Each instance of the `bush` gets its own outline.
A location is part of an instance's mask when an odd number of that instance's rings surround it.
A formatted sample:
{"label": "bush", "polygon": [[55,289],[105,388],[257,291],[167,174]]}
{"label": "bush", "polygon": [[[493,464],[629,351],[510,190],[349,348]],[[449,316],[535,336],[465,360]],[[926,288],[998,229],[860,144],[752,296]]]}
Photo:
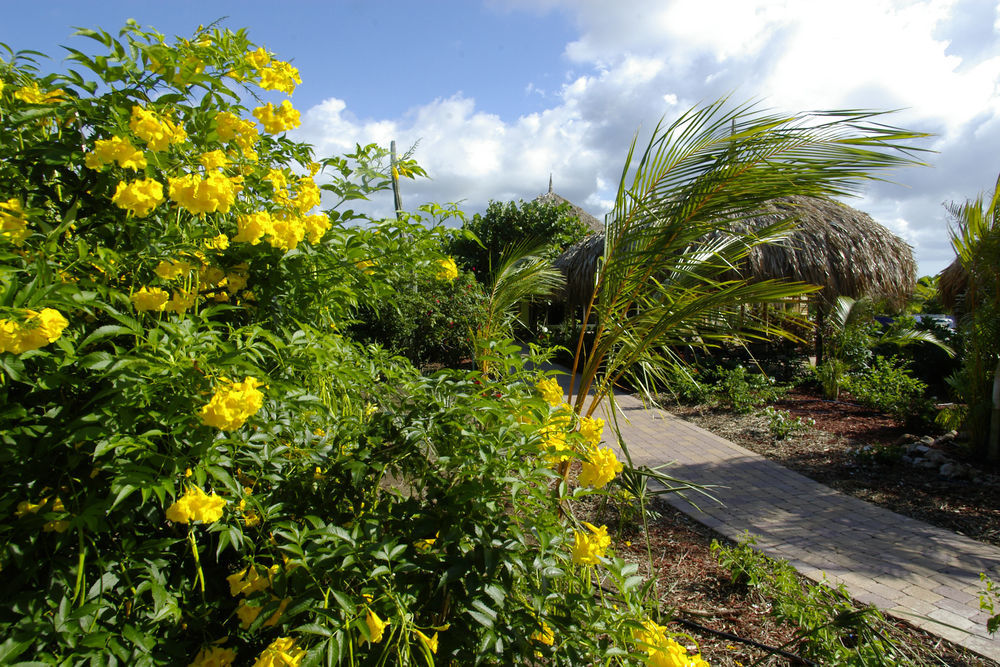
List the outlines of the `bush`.
{"label": "bush", "polygon": [[[669,646],[636,567],[614,557],[604,530],[567,519],[575,498],[604,491],[561,484],[553,462],[585,458],[601,435],[592,423],[585,439],[578,418],[540,394],[536,367],[546,359],[505,348],[499,377],[447,371],[426,378],[407,361],[344,335],[360,306],[395,297],[404,281],[450,289],[454,265],[438,251],[442,227],[412,219],[347,224],[358,216],[342,206],[390,184],[382,148],[368,146],[342,158],[315,159],[310,148],[285,136],[298,119],[289,102],[262,104],[251,112],[237,102],[293,89],[299,74],[239,33],[212,27],[173,43],[130,22],[118,35],[82,30],[107,52],[97,59],[71,49],[71,72],[42,78],[23,54],[0,64],[0,511],[0,656],[37,664],[296,664],[528,663],[599,664],[639,660],[649,651],[635,642],[640,631]],[[318,214],[320,169],[334,206]],[[594,582],[608,588],[615,605],[605,604]]]}
{"label": "bush", "polygon": [[815,425],[815,421],[810,418],[804,420],[801,418],[792,418],[788,411],[775,409],[768,405],[764,410],[764,414],[767,418],[769,423],[769,430],[776,439],[783,440],[793,433],[806,431]]}
{"label": "bush", "polygon": [[456,280],[448,282],[429,277],[416,280],[406,280],[397,285],[394,298],[366,304],[360,308],[357,317],[359,321],[351,327],[351,333],[361,341],[380,344],[393,353],[402,355],[416,365],[442,365],[455,368],[473,359],[475,333],[482,325],[486,312],[486,297],[481,287],[469,272],[462,272]]}
{"label": "bush", "polygon": [[741,365],[732,369],[716,371],[718,378],[715,384],[716,395],[730,407],[733,411],[741,414],[748,413],[754,408],[765,404],[779,397],[784,393],[784,389],[777,386],[774,380],[763,375],[748,372],[746,368]]}
{"label": "bush", "polygon": [[925,398],[926,385],[911,375],[904,362],[895,356],[887,358],[877,354],[871,367],[863,371],[849,375],[845,383],[845,388],[858,402],[882,411],[903,420],[922,420],[929,414],[931,406],[930,401]]}
{"label": "bush", "polygon": [[570,245],[590,233],[590,229],[571,214],[568,204],[556,206],[535,201],[515,203],[511,201],[504,204],[491,200],[484,215],[477,214],[453,235],[446,248],[449,253],[455,256],[461,265],[474,273],[480,282],[485,282],[492,268],[498,265],[501,257],[509,248],[525,244],[545,243],[548,249],[544,256],[550,259],[554,258]]}

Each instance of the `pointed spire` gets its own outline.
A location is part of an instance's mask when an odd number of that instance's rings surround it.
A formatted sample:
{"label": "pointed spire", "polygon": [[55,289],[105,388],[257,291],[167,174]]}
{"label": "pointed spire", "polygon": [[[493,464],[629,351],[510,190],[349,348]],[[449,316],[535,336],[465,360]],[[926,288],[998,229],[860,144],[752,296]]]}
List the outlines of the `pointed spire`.
{"label": "pointed spire", "polygon": [[554,192],[553,191],[553,183],[552,174],[550,171],[550,175],[548,191],[550,193]]}

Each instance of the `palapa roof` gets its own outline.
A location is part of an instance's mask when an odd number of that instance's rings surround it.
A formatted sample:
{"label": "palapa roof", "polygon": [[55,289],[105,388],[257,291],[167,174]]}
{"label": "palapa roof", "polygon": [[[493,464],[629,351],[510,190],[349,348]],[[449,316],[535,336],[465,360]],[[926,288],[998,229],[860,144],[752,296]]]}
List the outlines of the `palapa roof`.
{"label": "palapa roof", "polygon": [[943,305],[955,315],[960,308],[960,299],[964,294],[968,286],[968,271],[957,256],[949,265],[938,274],[938,289]]}
{"label": "palapa roof", "polygon": [[[910,246],[866,214],[839,202],[814,197],[792,196],[771,200],[759,215],[734,226],[735,231],[740,226],[756,229],[790,218],[796,219],[796,227],[783,242],[755,246],[739,271],[752,280],[785,279],[820,286],[820,298],[830,304],[839,296],[885,298],[898,307],[904,304],[912,291],[916,277],[916,263]],[[593,291],[594,275],[598,259],[604,252],[604,237],[602,233],[587,237],[568,249],[554,263],[567,277],[566,295],[568,302],[575,305],[585,305]]]}
{"label": "palapa roof", "polygon": [[576,217],[592,231],[598,233],[603,232],[604,226],[602,222],[597,218],[553,191],[552,177],[550,175],[549,187],[548,192],[538,196],[534,201],[555,206],[566,204],[569,206],[569,211],[572,216]]}

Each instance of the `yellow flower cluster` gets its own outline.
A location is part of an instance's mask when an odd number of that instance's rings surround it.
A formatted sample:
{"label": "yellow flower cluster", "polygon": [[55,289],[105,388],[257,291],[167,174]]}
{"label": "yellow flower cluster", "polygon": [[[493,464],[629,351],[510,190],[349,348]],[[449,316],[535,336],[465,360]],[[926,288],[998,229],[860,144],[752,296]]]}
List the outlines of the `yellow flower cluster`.
{"label": "yellow flower cluster", "polygon": [[439,268],[435,276],[438,280],[446,280],[451,281],[458,277],[458,272],[457,266],[453,258],[450,257],[446,259],[436,261]]}
{"label": "yellow flower cluster", "polygon": [[587,452],[587,459],[583,462],[581,471],[578,479],[581,485],[597,488],[602,488],[612,480],[622,471],[623,467],[616,457],[615,453],[609,448],[594,448]]}
{"label": "yellow flower cluster", "polygon": [[293,108],[289,100],[284,100],[277,109],[271,103],[255,108],[253,114],[268,133],[275,134],[298,127],[301,123],[299,111]]}
{"label": "yellow flower cluster", "polygon": [[216,130],[220,140],[224,142],[235,142],[247,159],[256,160],[257,155],[253,148],[259,139],[259,133],[253,122],[241,118],[230,112],[220,112],[215,116]]}
{"label": "yellow flower cluster", "polygon": [[130,128],[136,136],[146,142],[149,148],[154,151],[162,151],[167,149],[170,144],[176,144],[184,142],[187,136],[182,126],[165,117],[139,106],[133,106],[131,111]]}
{"label": "yellow flower cluster", "polygon": [[255,246],[265,236],[270,246],[287,251],[293,249],[308,235],[311,244],[318,244],[330,226],[329,218],[321,213],[303,217],[283,211],[272,214],[264,211],[237,216],[238,233],[232,240],[239,242],[248,242]]}
{"label": "yellow flower cluster", "polygon": [[544,400],[552,406],[557,407],[563,402],[563,392],[557,380],[553,378],[544,378],[536,384],[536,388],[539,392]]}
{"label": "yellow flower cluster", "polygon": [[205,493],[200,487],[190,486],[181,497],[166,510],[166,517],[169,521],[186,524],[193,521],[199,521],[205,523],[212,523],[221,519],[226,500],[218,496],[214,492],[210,495]]}
{"label": "yellow flower cluster", "polygon": [[48,104],[57,102],[63,99],[65,95],[64,91],[61,89],[45,92],[41,91],[37,83],[34,82],[29,85],[20,88],[13,93],[15,98],[29,104]]}
{"label": "yellow flower cluster", "polygon": [[263,68],[259,69],[260,81],[260,86],[265,89],[272,90],[277,90],[290,95],[294,92],[296,85],[302,83],[300,76],[299,71],[289,63],[281,61],[273,60],[269,65]]}
{"label": "yellow flower cluster", "polygon": [[541,629],[536,631],[530,636],[530,640],[550,646],[554,644],[555,635],[551,627],[543,621]]}
{"label": "yellow flower cluster", "polygon": [[693,656],[689,655],[686,648],[667,635],[667,629],[651,620],[645,620],[643,624],[644,630],[635,631],[633,637],[637,644],[647,653],[648,659],[647,664],[657,667],[710,667],[708,662],[701,657],[700,653]]}
{"label": "yellow flower cluster", "polygon": [[201,154],[199,157],[199,161],[204,167],[208,171],[225,168],[230,163],[224,152],[220,150],[213,150]]}
{"label": "yellow flower cluster", "polygon": [[321,193],[319,188],[311,176],[305,176],[298,179],[297,195],[295,202],[295,207],[299,212],[304,214],[310,210],[320,205],[321,201]]}
{"label": "yellow flower cluster", "polygon": [[[266,576],[261,574],[254,566],[247,567],[240,572],[226,577],[230,587],[230,592],[233,597],[240,595],[248,597],[257,592],[267,590],[272,585],[274,576],[280,571],[279,565],[273,565],[266,572]],[[248,630],[263,610],[263,605],[257,604],[251,604],[245,599],[241,599],[237,609],[237,615],[241,622],[241,629]],[[269,627],[277,624],[291,600],[290,598],[285,598],[280,602],[277,610],[262,625]],[[272,594],[270,600],[275,601],[279,599]]]}
{"label": "yellow flower cluster", "polygon": [[[48,504],[48,497],[42,499],[37,503],[32,503],[29,501],[23,501],[19,502],[15,511],[15,517],[19,518],[23,518],[31,514],[37,514]],[[65,519],[48,521],[43,524],[43,532],[56,532],[61,533],[66,531],[70,525],[70,521]],[[65,513],[66,509],[61,499],[57,497],[53,500],[51,508],[48,511],[59,513]]]}
{"label": "yellow flower cluster", "polygon": [[604,555],[611,541],[608,535],[606,526],[596,527],[588,522],[583,522],[589,533],[574,530],[574,544],[572,550],[572,559],[575,564],[592,565],[598,564]]}
{"label": "yellow flower cluster", "polygon": [[111,162],[117,162],[121,168],[137,170],[145,169],[147,162],[143,152],[134,147],[128,140],[120,137],[113,137],[109,139],[95,141],[94,149],[85,156],[85,164],[89,169],[99,170]]}
{"label": "yellow flower cluster", "polygon": [[50,308],[44,308],[39,312],[28,310],[24,311],[24,321],[20,322],[16,320],[6,319],[0,319],[0,353],[9,352],[17,354],[41,348],[57,340],[68,325],[68,321],[57,310]]}
{"label": "yellow flower cluster", "polygon": [[263,404],[263,394],[256,389],[263,384],[251,376],[240,382],[233,382],[223,379],[223,385],[217,389],[210,402],[201,408],[199,415],[204,424],[221,430],[230,431],[240,428],[248,418],[260,410]]}
{"label": "yellow flower cluster", "polygon": [[227,213],[235,201],[237,195],[242,189],[241,177],[229,178],[218,172],[211,172],[203,180],[198,174],[188,174],[176,178],[172,177],[168,179],[170,199],[176,202],[186,210],[195,215],[218,212]]}
{"label": "yellow flower cluster", "polygon": [[296,667],[300,665],[306,654],[306,650],[295,647],[295,640],[289,637],[275,639],[261,654],[252,667]]}
{"label": "yellow flower cluster", "polygon": [[182,260],[171,260],[162,260],[157,266],[155,270],[156,275],[165,280],[172,280],[186,275],[195,267],[189,262]]}
{"label": "yellow flower cluster", "polygon": [[604,420],[599,418],[595,419],[586,417],[580,417],[579,422],[579,432],[590,447],[597,447],[600,443],[602,438],[604,425]]}
{"label": "yellow flower cluster", "polygon": [[234,650],[222,647],[203,647],[189,665],[189,667],[229,667],[235,662],[236,654]]}
{"label": "yellow flower cluster", "polygon": [[124,181],[119,182],[115,193],[112,198],[113,203],[140,218],[144,217],[165,200],[163,194],[163,187],[161,183],[153,179],[143,179],[128,183]]}
{"label": "yellow flower cluster", "polygon": [[268,66],[271,60],[271,56],[264,47],[260,47],[254,51],[248,52],[246,57],[248,64],[256,70],[260,70]]}
{"label": "yellow flower cluster", "polygon": [[12,198],[4,202],[0,202],[0,237],[9,239],[16,245],[20,245],[28,237],[30,233],[27,229],[28,221],[18,198]]}

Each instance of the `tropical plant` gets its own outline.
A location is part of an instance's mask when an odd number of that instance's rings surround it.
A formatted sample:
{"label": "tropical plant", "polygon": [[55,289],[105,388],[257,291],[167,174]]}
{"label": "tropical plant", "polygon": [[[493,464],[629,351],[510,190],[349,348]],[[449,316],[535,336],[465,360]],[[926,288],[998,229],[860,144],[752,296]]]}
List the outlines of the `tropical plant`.
{"label": "tropical plant", "polygon": [[794,220],[779,221],[753,234],[736,231],[736,224],[753,216],[767,201],[786,195],[834,196],[855,193],[864,180],[885,169],[918,163],[906,152],[913,147],[906,143],[923,135],[882,125],[879,112],[835,111],[785,116],[759,111],[754,105],[732,106],[727,99],[689,111],[667,126],[659,125],[635,166],[635,139],[626,158],[612,213],[607,218],[605,251],[592,298],[584,312],[584,332],[591,323],[596,333],[586,356],[582,355],[583,335],[579,338],[573,369],[581,371],[581,382],[569,392],[579,414],[591,415],[616,384],[627,376],[647,395],[653,395],[655,383],[666,379],[663,368],[678,361],[676,347],[791,334],[779,321],[760,319],[741,306],[772,302],[809,292],[808,285],[771,280],[753,283],[730,273],[755,245],[780,240],[792,227]]}
{"label": "tropical plant", "polygon": [[876,346],[902,346],[925,343],[936,347],[949,356],[954,356],[954,351],[930,330],[917,328],[911,319],[899,321],[881,331],[874,319],[875,306],[869,298],[855,299],[841,295],[824,319],[826,347],[826,357],[816,371],[826,398],[836,400],[849,373],[861,373],[870,366]]}
{"label": "tropical plant", "polygon": [[959,327],[963,342],[962,367],[949,381],[966,405],[965,425],[974,447],[991,460],[1000,460],[1000,418],[993,403],[994,384],[1000,381],[1000,177],[993,192],[948,208],[956,223],[951,231],[952,245],[967,276],[966,287],[960,303]]}
{"label": "tropical plant", "polygon": [[489,374],[491,352],[487,349],[491,342],[501,338],[512,338],[514,333],[513,328],[516,323],[526,327],[527,323],[520,320],[520,307],[533,299],[551,296],[564,284],[564,278],[543,255],[546,246],[538,245],[519,244],[508,249],[501,257],[497,265],[489,277],[485,287],[486,295],[485,313],[475,337],[483,344],[478,351],[479,370]]}

